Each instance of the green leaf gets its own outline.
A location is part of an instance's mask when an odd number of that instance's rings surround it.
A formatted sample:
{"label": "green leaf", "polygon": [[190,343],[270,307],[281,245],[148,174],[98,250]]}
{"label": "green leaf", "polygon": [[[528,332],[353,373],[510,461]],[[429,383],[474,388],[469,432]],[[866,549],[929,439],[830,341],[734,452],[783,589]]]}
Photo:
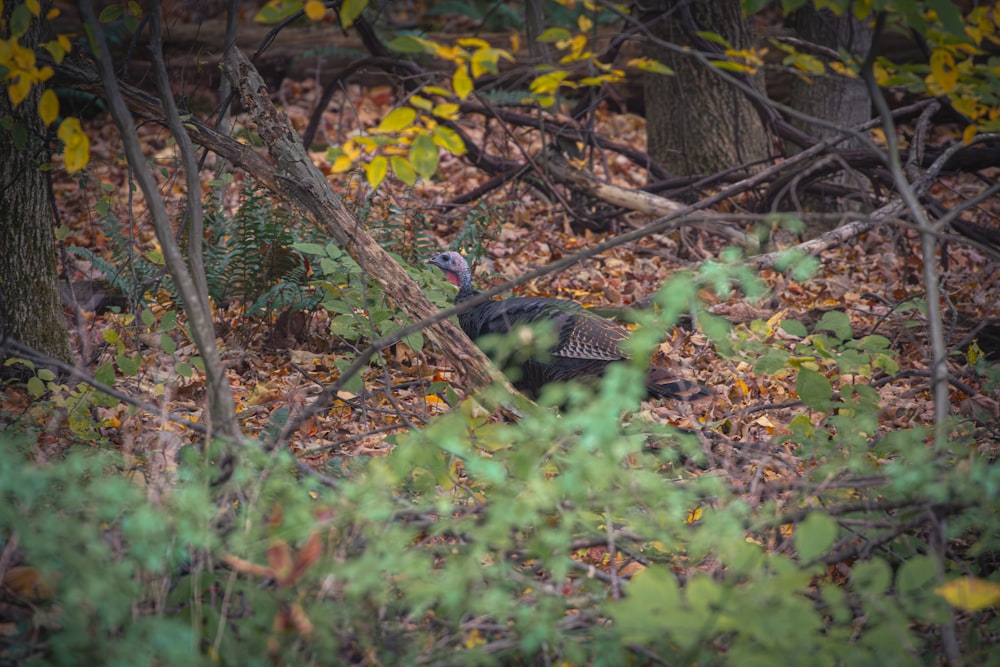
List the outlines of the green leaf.
{"label": "green leaf", "polygon": [[25,34],[28,30],[33,22],[33,18],[31,13],[27,6],[23,4],[19,4],[14,6],[11,13],[10,24],[11,37],[19,37]]}
{"label": "green leaf", "polygon": [[341,24],[344,29],[350,27],[368,4],[368,0],[344,0],[341,5],[340,16]]}
{"label": "green leaf", "polygon": [[153,312],[148,308],[144,308],[140,314],[140,319],[145,326],[150,327],[155,323],[155,316]]}
{"label": "green leaf", "polygon": [[810,562],[824,553],[833,545],[839,531],[837,524],[830,516],[821,512],[812,512],[800,523],[796,526],[793,536],[794,542],[800,558],[804,562]]}
{"label": "green leaf", "polygon": [[[344,390],[354,393],[359,393],[363,391],[364,387],[363,378],[361,373],[356,373],[351,377],[349,378],[343,386]],[[349,359],[336,359],[334,365],[343,372],[354,363]]]}
{"label": "green leaf", "polygon": [[402,35],[388,42],[387,45],[391,50],[401,53],[413,54],[425,52],[429,50],[423,42],[409,35]]}
{"label": "green leaf", "polygon": [[167,355],[172,355],[176,352],[177,346],[175,341],[166,333],[161,333],[160,338],[160,347]]}
{"label": "green leaf", "polygon": [[733,48],[730,42],[718,33],[710,31],[698,31],[696,35],[708,41],[718,45],[726,49],[731,49]]}
{"label": "green leaf", "polygon": [[409,156],[409,160],[415,171],[422,177],[428,179],[436,172],[439,161],[438,147],[430,136],[426,134],[420,134],[415,138],[410,150]]}
{"label": "green leaf", "polygon": [[109,387],[113,386],[115,379],[115,371],[113,365],[108,361],[97,368],[94,374],[94,379],[98,382],[103,384]]}
{"label": "green leaf", "polygon": [[754,363],[754,368],[756,373],[764,375],[771,375],[787,367],[788,363],[788,353],[782,350],[774,349],[769,349]]}
{"label": "green leaf", "polygon": [[664,617],[667,613],[681,608],[680,588],[673,574],[668,570],[659,566],[652,566],[635,574],[626,589],[628,595],[623,599],[608,603],[609,611],[615,623],[616,631],[624,642],[641,644],[662,638],[664,630]]}
{"label": "green leaf", "polygon": [[390,161],[392,169],[397,178],[406,184],[412,186],[416,180],[416,173],[407,159],[399,156],[391,156]]}
{"label": "green leaf", "polygon": [[458,133],[451,129],[442,125],[437,125],[432,132],[432,139],[434,143],[454,155],[464,155],[467,150],[464,142]]}
{"label": "green leaf", "polygon": [[910,558],[902,563],[897,573],[896,586],[899,594],[906,596],[919,596],[930,591],[937,578],[936,566],[931,556],[919,555]]}
{"label": "green leaf", "polygon": [[559,27],[553,27],[545,30],[538,38],[538,42],[553,42],[571,39],[572,34],[568,29]]}
{"label": "green leaf", "polygon": [[175,372],[180,376],[190,380],[193,374],[193,370],[190,364],[183,362],[178,362],[174,367]]}
{"label": "green leaf", "polygon": [[792,13],[806,4],[807,0],[782,0],[782,9],[785,15]]}
{"label": "green leaf", "polygon": [[881,597],[888,589],[892,580],[892,574],[890,566],[882,559],[877,557],[869,561],[856,564],[853,568],[851,575],[851,586],[858,593],[870,598]]}
{"label": "green leaf", "polygon": [[784,320],[781,324],[781,329],[790,335],[802,338],[807,337],[808,332],[804,324],[795,320]]}
{"label": "green leaf", "polygon": [[744,13],[749,16],[752,16],[771,4],[771,0],[742,0],[742,8]]}
{"label": "green leaf", "polygon": [[111,4],[103,9],[100,13],[98,18],[100,23],[106,24],[114,21],[121,17],[124,8],[122,4]]}
{"label": "green leaf", "polygon": [[44,382],[36,376],[29,378],[27,384],[27,390],[32,397],[37,399],[44,393],[45,389]]}
{"label": "green leaf", "polygon": [[950,0],[928,0],[927,3],[936,13],[938,19],[946,30],[953,36],[960,37],[965,37],[965,23],[962,16],[961,11],[957,3]]}
{"label": "green leaf", "polygon": [[324,246],[314,243],[303,242],[299,243],[293,243],[292,248],[308,255],[317,255],[321,256],[326,254],[326,250]]}
{"label": "green leaf", "polygon": [[815,327],[815,331],[819,331],[823,330],[832,332],[841,341],[845,341],[853,338],[853,331],[851,327],[849,316],[840,311],[827,311],[822,317]]}
{"label": "green leaf", "polygon": [[856,344],[856,349],[871,352],[881,352],[889,349],[891,344],[889,339],[880,335],[875,334],[862,337]]}
{"label": "green leaf", "polygon": [[132,358],[125,354],[119,354],[114,358],[118,367],[125,375],[132,376],[136,376],[141,366],[142,358],[140,354],[136,354]]}
{"label": "green leaf", "polygon": [[829,408],[832,396],[832,386],[829,380],[821,374],[808,368],[801,368],[796,379],[796,391],[803,403],[814,410],[825,411]]}

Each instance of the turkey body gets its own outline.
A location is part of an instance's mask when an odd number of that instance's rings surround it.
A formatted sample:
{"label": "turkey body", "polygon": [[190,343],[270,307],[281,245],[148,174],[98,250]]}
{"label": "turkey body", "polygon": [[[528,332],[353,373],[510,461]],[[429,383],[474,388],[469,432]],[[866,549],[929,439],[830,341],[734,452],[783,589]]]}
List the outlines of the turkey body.
{"label": "turkey body", "polygon": [[[555,341],[543,352],[523,358],[513,354],[506,370],[512,365],[518,367],[512,378],[515,387],[536,398],[545,384],[573,380],[592,380],[601,376],[609,364],[626,360],[630,357],[620,346],[629,336],[628,330],[587,310],[577,303],[559,299],[531,297],[514,297],[498,301],[486,301],[459,315],[459,323],[465,333],[475,342],[490,334],[506,334],[523,325],[550,327]],[[713,395],[711,391],[695,383],[677,377],[666,368],[652,367],[646,378],[646,391],[649,396],[685,400],[695,400]],[[429,262],[442,269],[448,279],[460,288],[454,303],[459,304],[479,294],[471,285],[471,273],[464,258],[456,252],[445,252],[434,256]]]}

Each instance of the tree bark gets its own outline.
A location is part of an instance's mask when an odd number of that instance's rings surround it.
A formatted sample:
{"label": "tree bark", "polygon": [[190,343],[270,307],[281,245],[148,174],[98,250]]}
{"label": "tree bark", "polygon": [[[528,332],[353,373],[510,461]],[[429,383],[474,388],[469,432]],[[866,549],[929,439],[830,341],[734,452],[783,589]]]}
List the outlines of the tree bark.
{"label": "tree bark", "polygon": [[[844,127],[855,127],[872,118],[871,101],[863,81],[833,73],[829,71],[825,76],[795,77],[790,84],[790,106],[802,112]],[[835,52],[842,49],[863,58],[871,47],[872,30],[853,17],[853,13],[848,11],[838,17],[829,10],[818,10],[810,4],[793,13],[793,22],[797,37],[806,42],[824,47]],[[836,129],[794,118],[790,122],[818,138],[826,138],[838,134]],[[863,147],[859,139],[852,138],[841,144],[842,149],[859,149]]]}
{"label": "tree bark", "polygon": [[[770,138],[758,114],[743,93],[724,81],[704,63],[687,54],[680,53],[650,40],[645,53],[674,70],[675,76],[647,74],[645,78],[645,100],[647,123],[648,151],[653,158],[673,173],[684,175],[710,174],[768,158]],[[707,2],[687,0],[657,0],[654,12],[646,16],[651,38],[702,51],[718,47],[695,34],[699,31],[713,31],[728,40],[735,49],[752,48],[754,35],[750,24],[743,16],[739,0],[711,0]],[[753,78],[753,83],[762,89],[762,81],[760,76]]]}
{"label": "tree bark", "polygon": [[[12,129],[0,132],[0,328],[0,342],[8,336],[46,355],[68,363],[72,361],[65,322],[56,282],[57,274],[53,212],[49,195],[47,172],[40,169],[51,158],[46,131],[38,113],[38,103],[43,89],[37,84],[16,109],[11,105],[6,86],[0,92],[0,118],[12,119]],[[23,47],[32,48],[37,44],[40,25],[36,21],[20,41]],[[5,3],[3,26],[10,26],[10,14],[17,3]]]}
{"label": "tree bark", "polygon": [[[871,118],[871,100],[863,81],[836,74],[828,70],[826,75],[793,78],[790,85],[790,106],[799,111],[841,127],[857,127]],[[808,44],[813,44],[835,53],[842,49],[854,54],[863,59],[871,46],[872,30],[856,19],[849,10],[838,17],[828,10],[818,10],[810,4],[795,12],[792,18],[797,37]],[[796,198],[797,203],[809,211],[839,211],[850,205],[852,210],[860,210],[859,202],[850,202],[842,198],[826,198],[816,192],[807,192]],[[790,122],[816,138],[825,138],[838,135],[836,127],[811,122],[793,117]],[[836,223],[824,218],[807,220],[805,236],[811,238],[829,231]],[[847,184],[852,176],[841,168],[833,176],[822,180],[839,185]],[[863,143],[856,138],[850,138],[841,144],[842,149],[863,149]]]}

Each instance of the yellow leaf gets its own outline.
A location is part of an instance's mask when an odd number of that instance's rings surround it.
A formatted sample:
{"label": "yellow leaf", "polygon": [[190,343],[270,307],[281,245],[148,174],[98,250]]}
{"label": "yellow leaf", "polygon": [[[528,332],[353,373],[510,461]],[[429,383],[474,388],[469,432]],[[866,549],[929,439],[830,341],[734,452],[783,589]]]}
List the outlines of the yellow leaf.
{"label": "yellow leaf", "polygon": [[414,94],[409,97],[408,102],[414,108],[429,112],[433,107],[433,103],[428,99],[419,95]]}
{"label": "yellow leaf", "polygon": [[339,155],[334,161],[331,166],[331,172],[336,173],[342,173],[347,171],[352,168],[354,162],[348,155]]}
{"label": "yellow leaf", "polygon": [[643,71],[658,74],[670,76],[675,74],[672,69],[660,62],[647,57],[631,59],[627,62],[627,66],[631,67],[635,67]]}
{"label": "yellow leaf", "polygon": [[464,64],[456,68],[453,78],[453,88],[456,95],[459,99],[464,99],[469,96],[473,89],[473,82],[468,73]]}
{"label": "yellow leaf", "polygon": [[570,72],[563,70],[557,70],[552,72],[538,76],[531,82],[530,87],[531,92],[542,95],[555,92],[564,81]]}
{"label": "yellow leaf", "polygon": [[379,155],[372,159],[365,167],[367,179],[372,188],[376,188],[384,179],[387,174],[388,166],[388,162],[384,156]]}
{"label": "yellow leaf", "polygon": [[464,47],[479,49],[490,49],[490,43],[480,38],[461,38],[456,40],[458,44]]}
{"label": "yellow leaf", "polygon": [[433,110],[433,114],[438,117],[448,120],[452,120],[456,119],[460,107],[456,104],[450,103],[442,103],[435,106]]}
{"label": "yellow leaf", "polygon": [[8,94],[12,104],[16,107],[27,97],[31,89],[31,80],[23,74],[14,75],[13,82],[8,84]]}
{"label": "yellow leaf", "polygon": [[64,156],[66,169],[70,173],[74,173],[85,167],[89,160],[89,139],[83,131],[77,118],[70,117],[63,120],[58,129],[57,136],[64,144]]}
{"label": "yellow leaf", "polygon": [[467,150],[464,142],[459,134],[450,128],[442,126],[436,126],[432,132],[432,138],[434,143],[454,155],[464,155]]}
{"label": "yellow leaf", "polygon": [[305,4],[304,9],[305,13],[310,20],[317,21],[322,20],[326,13],[326,8],[323,2],[316,0],[308,0]]}
{"label": "yellow leaf", "polygon": [[801,53],[785,58],[785,63],[807,73],[818,75],[825,73],[825,67],[822,61],[812,55]]}
{"label": "yellow leaf", "polygon": [[701,508],[695,508],[688,511],[685,523],[689,525],[694,523],[701,519],[703,511]]}
{"label": "yellow leaf", "polygon": [[951,605],[965,611],[974,612],[990,607],[1000,605],[1000,584],[973,577],[962,577],[946,583],[934,589],[935,593],[942,597]]}
{"label": "yellow leaf", "polygon": [[25,5],[34,17],[38,17],[40,14],[40,4],[38,0],[26,0]]}
{"label": "yellow leaf", "polygon": [[972,142],[977,133],[979,128],[975,124],[970,124],[964,129],[963,134],[963,144],[967,146]]}
{"label": "yellow leaf", "polygon": [[586,32],[590,31],[593,26],[593,21],[585,15],[580,15],[577,22],[579,28],[581,32]]}
{"label": "yellow leaf", "polygon": [[446,89],[439,86],[430,85],[423,87],[422,91],[430,95],[438,95],[446,97],[450,97],[452,93]]}
{"label": "yellow leaf", "polygon": [[722,70],[735,72],[736,73],[752,75],[756,73],[756,69],[746,64],[722,60],[714,60],[711,64],[715,67]]}
{"label": "yellow leaf", "polygon": [[43,123],[47,126],[54,122],[57,119],[59,111],[59,104],[57,96],[53,90],[49,89],[44,91],[40,99],[38,110]]}
{"label": "yellow leaf", "polygon": [[412,125],[416,117],[416,111],[411,107],[400,107],[392,111],[384,118],[376,129],[376,132],[395,132],[400,131]]}
{"label": "yellow leaf", "polygon": [[520,35],[514,31],[510,36],[511,51],[515,53],[520,49]]}
{"label": "yellow leaf", "polygon": [[932,54],[930,60],[931,76],[943,92],[947,94],[953,91],[958,81],[958,71],[955,65],[954,57],[949,51],[942,49],[935,49]]}

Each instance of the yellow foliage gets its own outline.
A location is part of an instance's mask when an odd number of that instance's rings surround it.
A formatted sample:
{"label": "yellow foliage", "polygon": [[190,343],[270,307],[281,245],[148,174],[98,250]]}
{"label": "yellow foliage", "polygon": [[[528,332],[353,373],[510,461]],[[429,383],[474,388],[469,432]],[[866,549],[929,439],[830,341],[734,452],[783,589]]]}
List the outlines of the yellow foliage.
{"label": "yellow foliage", "polygon": [[388,168],[388,160],[383,156],[380,155],[373,158],[365,167],[367,180],[373,189],[377,187],[384,179],[387,174]]}
{"label": "yellow foliage", "polygon": [[85,167],[89,160],[89,140],[87,136],[82,130],[79,120],[73,117],[64,119],[58,128],[57,136],[64,144],[64,154],[66,170],[70,173],[74,173]]}
{"label": "yellow foliage", "polygon": [[464,65],[457,67],[452,79],[452,83],[455,94],[459,99],[465,99],[470,95],[473,89],[473,82],[466,69]]}
{"label": "yellow foliage", "polygon": [[962,577],[946,583],[934,589],[935,593],[944,598],[950,605],[969,612],[975,612],[986,608],[1000,605],[1000,584],[973,577]]}
{"label": "yellow foliage", "polygon": [[933,88],[935,83],[942,93],[946,94],[952,92],[956,87],[958,80],[958,72],[952,52],[940,48],[933,51],[930,60],[930,64],[931,72],[927,80],[928,85]]}
{"label": "yellow foliage", "polygon": [[310,20],[317,21],[323,19],[326,13],[326,8],[323,2],[316,0],[309,0],[305,3],[304,10],[306,15]]}
{"label": "yellow foliage", "polygon": [[38,111],[43,123],[47,126],[54,122],[58,117],[59,107],[58,99],[54,91],[50,89],[43,92],[39,102]]}

